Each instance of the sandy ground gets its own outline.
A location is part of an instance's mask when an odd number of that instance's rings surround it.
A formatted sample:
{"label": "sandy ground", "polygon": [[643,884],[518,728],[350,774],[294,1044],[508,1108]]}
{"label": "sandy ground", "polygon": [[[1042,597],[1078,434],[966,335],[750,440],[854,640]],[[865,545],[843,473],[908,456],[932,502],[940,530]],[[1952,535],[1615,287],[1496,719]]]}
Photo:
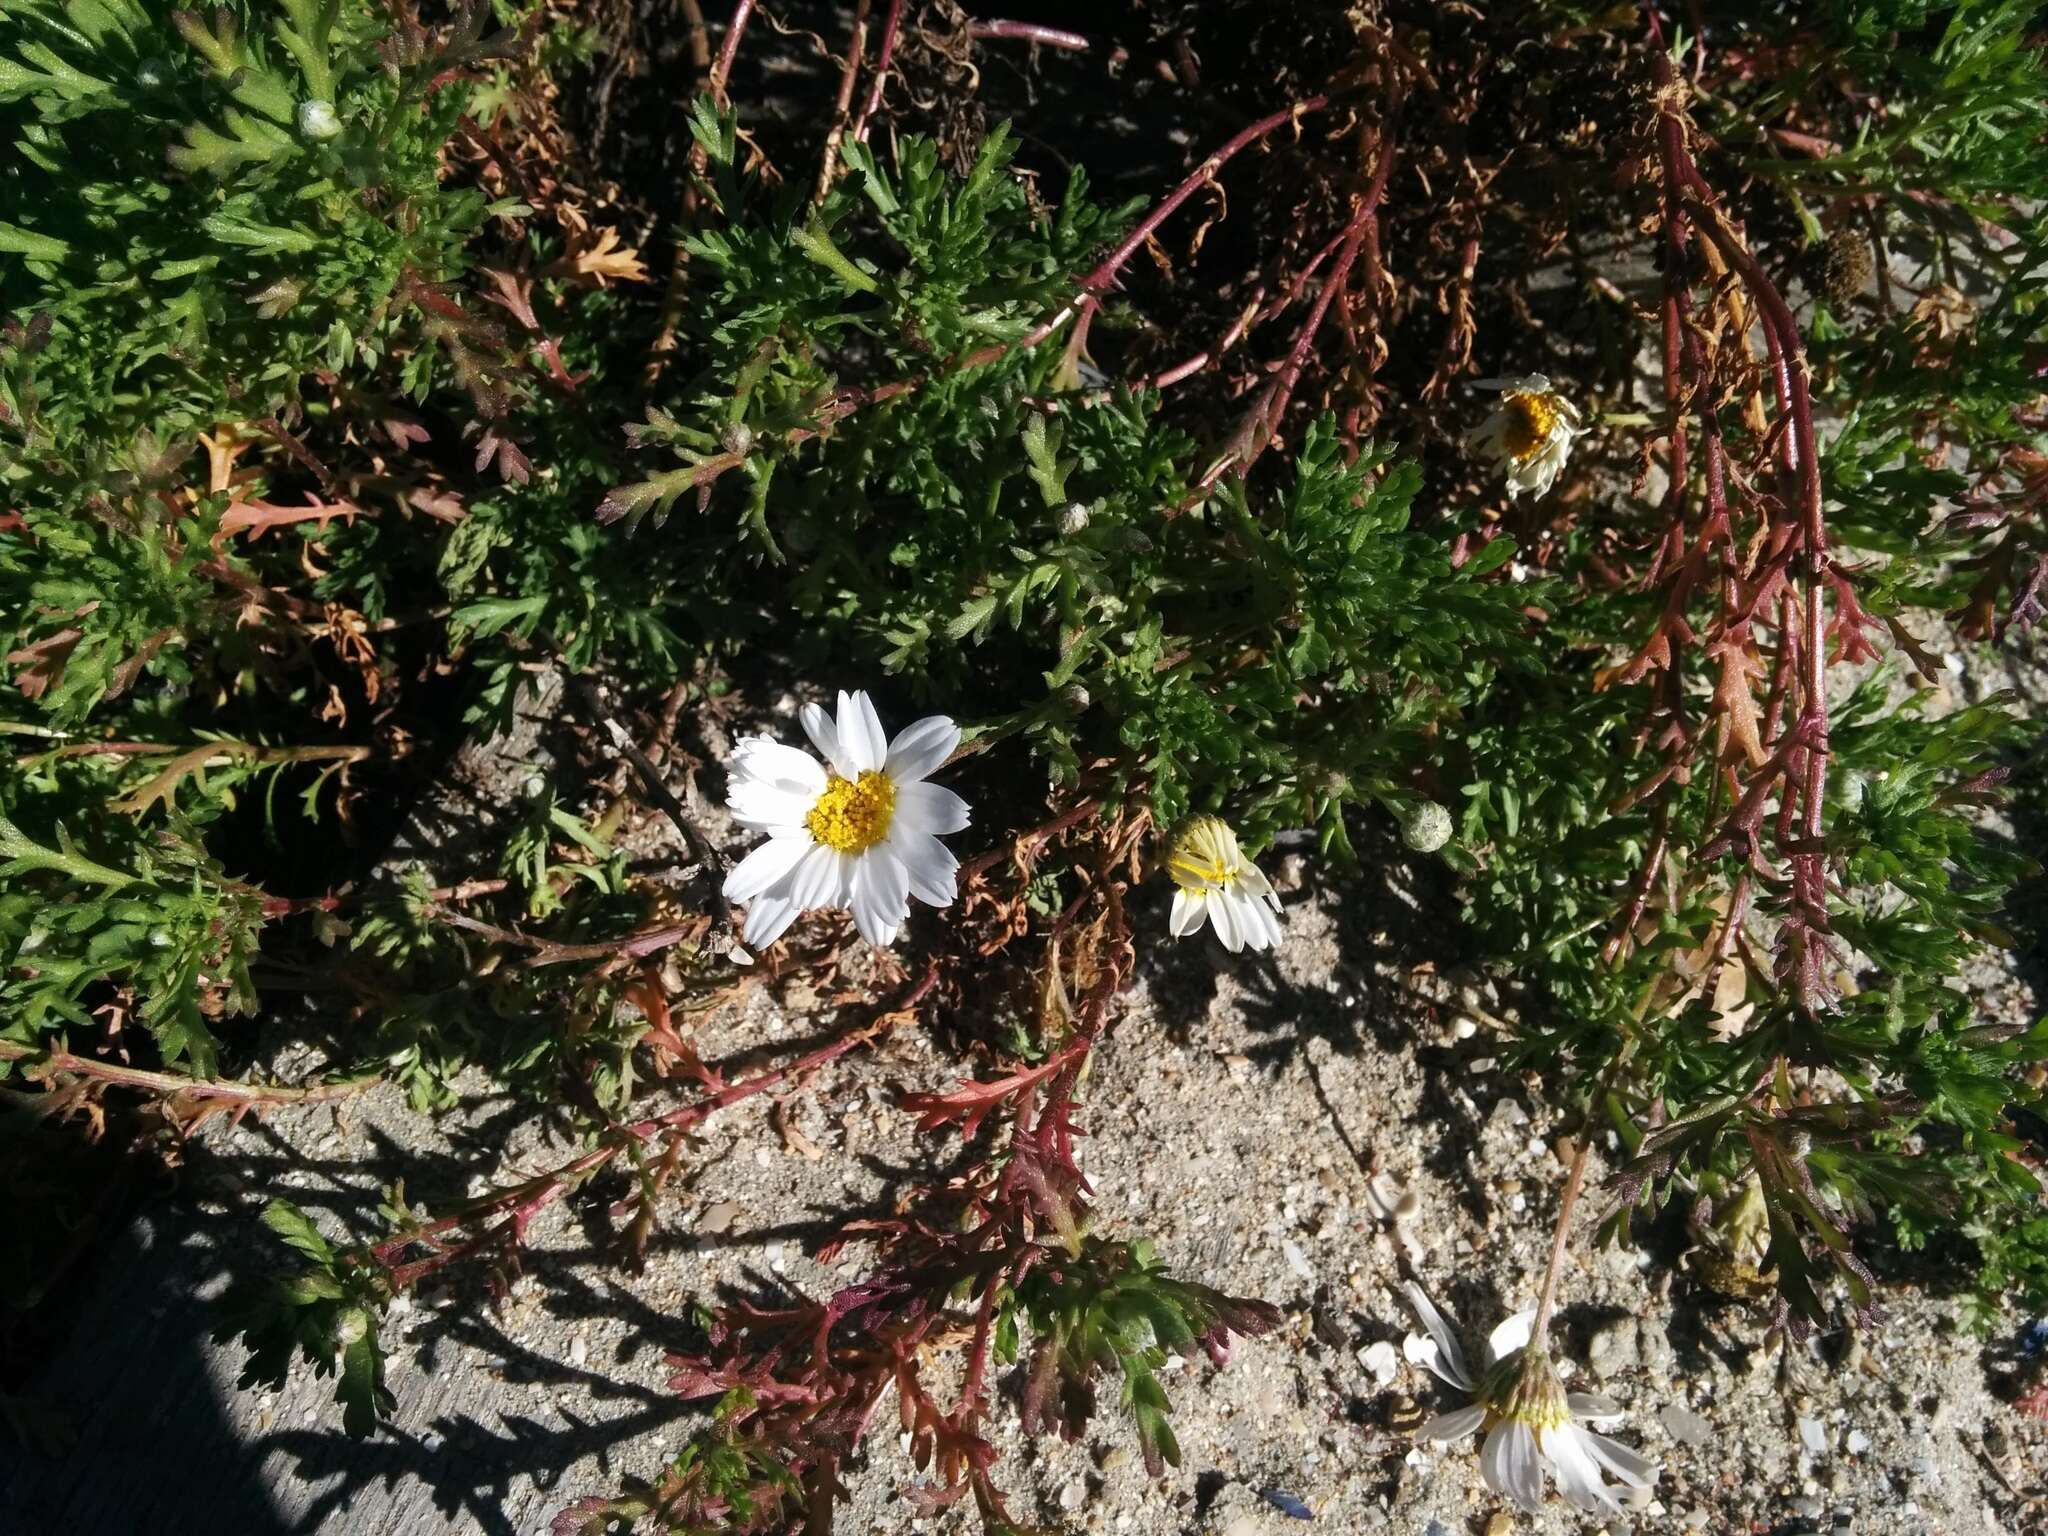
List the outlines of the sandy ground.
{"label": "sandy ground", "polygon": [[[1399,1354],[1415,1324],[1396,1288],[1413,1275],[1455,1312],[1473,1343],[1533,1293],[1561,1180],[1554,1116],[1532,1084],[1503,1070],[1495,1034],[1426,999],[1449,985],[1409,973],[1396,935],[1427,914],[1428,898],[1389,885],[1332,893],[1301,888],[1299,858],[1278,861],[1289,906],[1287,944],[1271,957],[1229,957],[1210,940],[1157,946],[1091,1083],[1085,1155],[1106,1230],[1151,1235],[1174,1268],[1285,1308],[1279,1334],[1239,1344],[1224,1370],[1193,1360],[1168,1377],[1185,1465],[1154,1482],[1113,1405],[1080,1445],[1024,1444],[1005,1426],[1001,1475],[1019,1516],[1058,1530],[1256,1536],[1302,1529],[1460,1536],[1601,1529],[1563,1509],[1514,1516],[1481,1490],[1471,1448],[1421,1451],[1406,1430],[1452,1398]],[[364,1231],[379,1182],[403,1173],[416,1201],[562,1160],[566,1148],[501,1100],[427,1123],[387,1091],[213,1134],[192,1155],[181,1199],[136,1228],[134,1252],[102,1267],[74,1350],[39,1390],[82,1426],[80,1446],[60,1462],[21,1457],[5,1479],[0,1530],[540,1533],[563,1504],[651,1471],[688,1434],[693,1416],[664,1391],[662,1358],[686,1301],[730,1288],[822,1294],[858,1276],[861,1248],[828,1270],[812,1257],[839,1216],[880,1205],[931,1166],[892,1090],[951,1082],[957,1069],[921,1033],[907,1032],[792,1093],[785,1109],[824,1157],[791,1150],[755,1102],[713,1121],[639,1277],[621,1276],[602,1259],[602,1199],[556,1208],[537,1227],[528,1273],[498,1302],[469,1279],[425,1294],[386,1325],[399,1408],[391,1429],[363,1446],[342,1437],[326,1384],[303,1371],[283,1395],[234,1392],[240,1350],[206,1344],[205,1298],[263,1253],[252,1220],[273,1192],[306,1203],[333,1235]],[[1609,1531],[1992,1533],[2038,1529],[2042,1430],[2001,1401],[2017,1318],[1987,1342],[1958,1331],[1949,1303],[1893,1296],[1876,1332],[1822,1337],[1787,1354],[1765,1349],[1762,1320],[1636,1251],[1595,1250],[1596,1198],[1584,1203],[1558,1333],[1565,1352],[1631,1413],[1621,1436],[1666,1464],[1655,1500],[1603,1525]],[[896,1494],[912,1475],[890,1433],[869,1444],[840,1532],[971,1530],[967,1514],[921,1519]],[[817,1027],[760,993],[703,1035],[706,1056],[785,1048]],[[1146,928],[1163,936],[1163,898],[1155,892]]]}

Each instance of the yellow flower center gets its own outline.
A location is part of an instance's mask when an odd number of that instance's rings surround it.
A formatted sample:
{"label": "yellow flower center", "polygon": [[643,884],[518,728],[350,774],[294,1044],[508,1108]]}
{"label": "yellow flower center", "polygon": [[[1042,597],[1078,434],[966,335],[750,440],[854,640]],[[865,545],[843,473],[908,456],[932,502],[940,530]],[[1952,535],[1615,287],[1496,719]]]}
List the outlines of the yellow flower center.
{"label": "yellow flower center", "polygon": [[1217,817],[1203,816],[1192,821],[1176,840],[1168,859],[1169,872],[1178,886],[1191,892],[1200,893],[1214,887],[1227,885],[1237,879],[1241,869],[1241,854],[1235,837],[1226,823]]}
{"label": "yellow flower center", "polygon": [[818,842],[842,852],[858,853],[883,840],[890,828],[896,796],[894,784],[883,772],[865,771],[853,782],[829,773],[826,787],[806,817],[806,827]]}
{"label": "yellow flower center", "polygon": [[1559,410],[1548,395],[1511,390],[1503,396],[1503,404],[1509,419],[1501,440],[1506,451],[1519,463],[1530,459],[1549,441],[1559,422]]}

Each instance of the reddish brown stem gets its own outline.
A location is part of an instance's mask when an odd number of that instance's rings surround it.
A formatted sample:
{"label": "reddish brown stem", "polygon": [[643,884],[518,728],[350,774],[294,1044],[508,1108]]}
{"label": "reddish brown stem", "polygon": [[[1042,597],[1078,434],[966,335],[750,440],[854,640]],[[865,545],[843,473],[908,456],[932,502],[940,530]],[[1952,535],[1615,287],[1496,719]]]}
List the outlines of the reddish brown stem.
{"label": "reddish brown stem", "polygon": [[900,32],[905,0],[890,0],[880,37],[874,76],[867,96],[858,115],[854,121],[849,135],[854,143],[865,143],[868,123],[880,104]]}
{"label": "reddish brown stem", "polygon": [[1315,339],[1333,302],[1344,292],[1353,265],[1375,231],[1378,208],[1384,197],[1396,153],[1393,123],[1399,105],[1397,96],[1382,124],[1374,173],[1342,236],[1342,245],[1317,301],[1302,325],[1279,375],[1263,401],[1254,407],[1255,420],[1249,423],[1237,465],[1239,474],[1246,473],[1277,435]]}
{"label": "reddish brown stem", "polygon": [[721,110],[729,105],[728,84],[740,45],[755,5],[755,0],[738,0],[728,25],[708,81],[710,92]]}
{"label": "reddish brown stem", "polygon": [[63,1050],[42,1051],[14,1042],[0,1041],[0,1062],[33,1062],[24,1075],[33,1082],[61,1073],[161,1096],[257,1107],[267,1105],[332,1101],[349,1097],[381,1079],[376,1075],[304,1086],[190,1077],[177,1074],[140,1069],[80,1056]]}
{"label": "reddish brown stem", "polygon": [[813,204],[823,204],[838,172],[840,146],[848,128],[848,115],[859,68],[864,55],[870,0],[858,0],[853,20],[852,37],[843,66],[835,105],[833,125],[827,135],[813,197]]}
{"label": "reddish brown stem", "polygon": [[1058,834],[1079,824],[1097,812],[1098,805],[1093,796],[1086,797],[1044,823],[1016,836],[1007,846],[998,847],[961,864],[957,877],[963,882],[1008,859],[1022,857]]}
{"label": "reddish brown stem", "polygon": [[1091,45],[1086,36],[1032,23],[999,19],[972,23],[969,28],[971,35],[983,40],[1021,40],[1057,49],[1080,52],[1088,51]]}
{"label": "reddish brown stem", "polygon": [[1124,264],[1191,195],[1212,180],[1224,165],[1249,146],[1263,140],[1280,127],[1324,108],[1331,98],[1320,93],[1258,120],[1244,129],[1209,156],[1132,231],[1079,285],[1085,294],[1099,294],[1109,288]]}

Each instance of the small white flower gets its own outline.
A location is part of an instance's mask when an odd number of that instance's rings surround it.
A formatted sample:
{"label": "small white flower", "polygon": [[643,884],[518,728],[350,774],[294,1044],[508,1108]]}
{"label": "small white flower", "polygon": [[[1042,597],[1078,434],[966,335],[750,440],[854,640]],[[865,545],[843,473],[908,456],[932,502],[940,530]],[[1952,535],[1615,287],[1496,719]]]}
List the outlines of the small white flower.
{"label": "small white flower", "polygon": [[815,703],[804,706],[801,724],[826,763],[764,735],[742,738],[734,748],[728,804],[739,824],[770,837],[731,872],[723,888],[728,900],[749,903],[742,937],[755,948],[774,943],[803,911],[849,907],[861,934],[877,946],[891,943],[907,917],[910,895],[939,908],[955,900],[958,860],[937,838],[968,826],[970,810],[957,793],[923,781],[959,746],[960,727],[943,715],[920,719],[889,741],[865,692],[838,694],[836,721]]}
{"label": "small white flower", "polygon": [[1501,402],[1484,423],[1468,435],[1468,441],[1484,447],[1506,465],[1510,501],[1524,491],[1545,495],[1567,462],[1575,439],[1588,431],[1577,408],[1553,388],[1548,377],[1540,374],[1508,379],[1480,381],[1482,386],[1501,390]]}
{"label": "small white flower", "polygon": [[1480,1462],[1485,1485],[1527,1512],[1540,1509],[1544,1495],[1544,1469],[1548,1467],[1565,1499],[1584,1512],[1619,1512],[1621,1489],[1605,1481],[1608,1473],[1635,1491],[1651,1488],[1659,1475],[1659,1466],[1589,1426],[1608,1427],[1621,1421],[1621,1409],[1609,1399],[1592,1393],[1566,1393],[1545,1350],[1529,1346],[1534,1310],[1510,1316],[1489,1338],[1489,1368],[1474,1377],[1450,1325],[1418,1285],[1411,1282],[1405,1288],[1430,1337],[1410,1336],[1403,1348],[1407,1357],[1476,1399],[1471,1405],[1435,1416],[1418,1430],[1418,1438],[1448,1442],[1484,1430]]}
{"label": "small white flower", "polygon": [[1174,840],[1167,867],[1178,888],[1170,911],[1170,930],[1176,938],[1197,932],[1206,921],[1213,923],[1219,940],[1234,954],[1246,946],[1261,951],[1280,941],[1280,903],[1263,873],[1244,856],[1230,827],[1217,816],[1199,816],[1190,821]]}

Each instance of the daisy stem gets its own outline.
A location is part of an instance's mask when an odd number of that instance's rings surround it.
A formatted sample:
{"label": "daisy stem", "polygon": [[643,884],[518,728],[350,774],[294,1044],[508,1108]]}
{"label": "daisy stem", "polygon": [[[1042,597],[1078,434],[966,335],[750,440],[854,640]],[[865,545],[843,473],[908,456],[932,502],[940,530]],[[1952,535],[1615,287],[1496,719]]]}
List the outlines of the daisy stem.
{"label": "daisy stem", "polygon": [[1547,1271],[1543,1282],[1531,1335],[1530,1349],[1541,1353],[1547,1343],[1547,1331],[1553,1310],[1564,1257],[1567,1249],[1571,1217],[1582,1189],[1591,1144],[1588,1136],[1582,1134],[1571,1164],[1561,1201]]}
{"label": "daisy stem", "polygon": [[1530,1349],[1540,1352],[1546,1347],[1548,1326],[1553,1312],[1573,1214],[1583,1188],[1585,1174],[1592,1143],[1592,1114],[1606,1097],[1619,1072],[1633,1054],[1634,1040],[1626,1037],[1601,1076],[1587,1106],[1586,1118],[1576,1139],[1577,1143],[1560,1203],[1549,1261],[1539,1298],[1530,1337]]}

